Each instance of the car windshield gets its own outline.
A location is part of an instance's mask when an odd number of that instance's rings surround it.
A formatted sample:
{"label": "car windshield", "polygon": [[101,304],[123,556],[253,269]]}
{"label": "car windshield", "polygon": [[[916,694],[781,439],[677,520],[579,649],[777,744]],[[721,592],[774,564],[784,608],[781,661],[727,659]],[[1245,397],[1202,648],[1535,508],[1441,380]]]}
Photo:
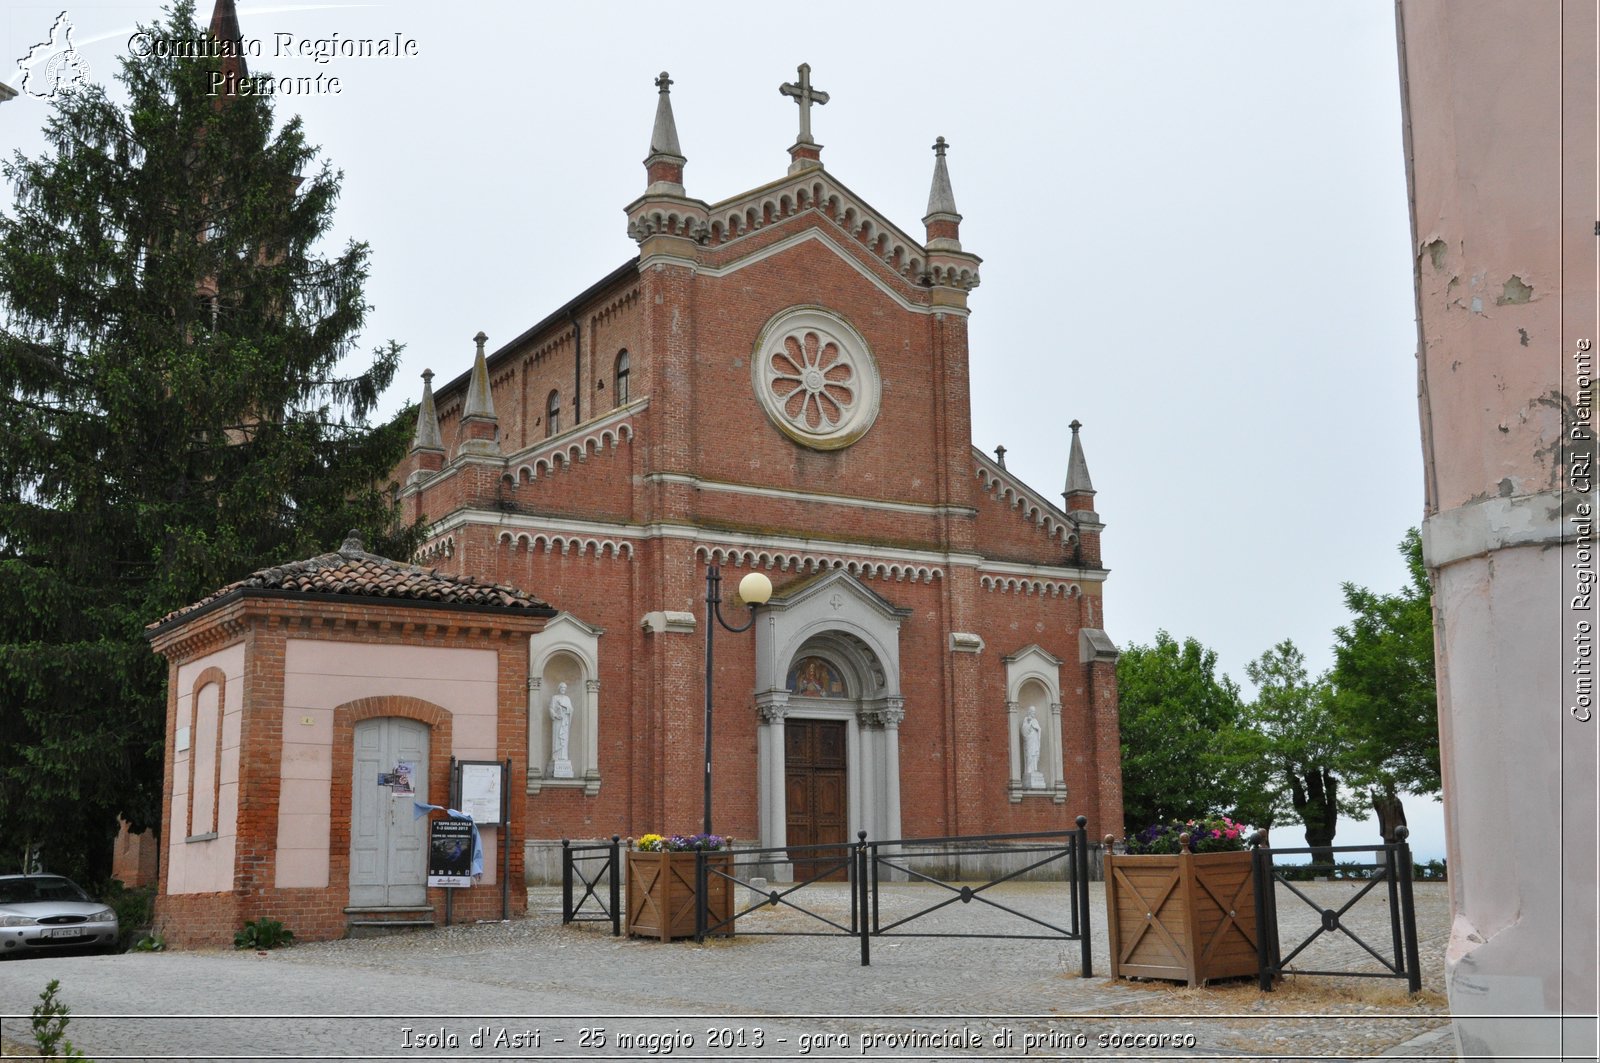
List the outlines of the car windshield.
{"label": "car windshield", "polygon": [[66,878],[42,875],[5,879],[0,879],[0,904],[14,904],[53,901],[86,902],[92,900],[76,884]]}

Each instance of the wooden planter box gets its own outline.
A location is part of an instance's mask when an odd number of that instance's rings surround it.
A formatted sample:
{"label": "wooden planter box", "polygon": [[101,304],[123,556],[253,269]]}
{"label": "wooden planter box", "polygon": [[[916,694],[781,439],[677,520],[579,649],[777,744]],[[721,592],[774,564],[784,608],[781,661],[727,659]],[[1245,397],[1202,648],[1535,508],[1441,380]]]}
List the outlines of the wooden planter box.
{"label": "wooden planter box", "polygon": [[1111,977],[1143,977],[1179,980],[1195,986],[1214,979],[1258,974],[1255,894],[1250,851],[1170,855],[1114,855],[1108,844],[1104,862]]}
{"label": "wooden planter box", "polygon": [[[694,936],[696,929],[696,852],[643,851],[628,850],[625,855],[625,926],[627,935],[659,938],[663,941]],[[732,852],[720,851],[708,854],[708,881],[709,907],[708,924],[715,927],[733,914],[734,882],[714,872],[732,875]],[[729,922],[711,932],[719,936],[733,936],[733,924]]]}

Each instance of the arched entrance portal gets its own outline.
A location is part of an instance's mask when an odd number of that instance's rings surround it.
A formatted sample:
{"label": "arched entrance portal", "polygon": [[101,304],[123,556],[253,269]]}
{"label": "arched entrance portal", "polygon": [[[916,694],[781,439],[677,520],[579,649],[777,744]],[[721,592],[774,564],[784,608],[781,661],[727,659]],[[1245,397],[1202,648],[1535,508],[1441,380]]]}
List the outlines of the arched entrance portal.
{"label": "arched entrance portal", "polygon": [[900,830],[899,729],[903,714],[898,661],[898,628],[906,614],[843,572],[834,572],[761,609],[757,626],[758,771],[761,845],[773,847],[850,841],[863,828],[873,838],[896,838]]}

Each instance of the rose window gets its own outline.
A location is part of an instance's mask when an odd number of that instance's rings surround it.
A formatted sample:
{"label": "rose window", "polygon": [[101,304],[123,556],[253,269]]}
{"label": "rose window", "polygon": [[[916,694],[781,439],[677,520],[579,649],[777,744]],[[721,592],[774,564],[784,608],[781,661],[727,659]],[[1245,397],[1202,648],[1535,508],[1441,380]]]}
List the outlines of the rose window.
{"label": "rose window", "polygon": [[864,340],[848,324],[826,312],[811,308],[799,308],[783,313],[765,329],[755,362],[757,393],[766,412],[780,429],[801,443],[819,449],[836,449],[848,445],[864,434],[876,417],[879,387],[876,369]]}

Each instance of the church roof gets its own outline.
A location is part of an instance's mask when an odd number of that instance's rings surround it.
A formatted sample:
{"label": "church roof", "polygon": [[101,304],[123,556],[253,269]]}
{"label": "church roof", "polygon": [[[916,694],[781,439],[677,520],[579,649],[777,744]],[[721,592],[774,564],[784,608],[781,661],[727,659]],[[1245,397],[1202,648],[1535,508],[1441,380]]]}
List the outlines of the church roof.
{"label": "church roof", "polygon": [[225,599],[254,592],[266,592],[270,596],[314,597],[341,596],[398,600],[447,607],[471,607],[531,612],[535,615],[554,615],[554,610],[540,598],[513,588],[392,560],[365,551],[362,541],[353,534],[337,551],[286,564],[264,568],[146,626],[150,632],[214,609]]}

